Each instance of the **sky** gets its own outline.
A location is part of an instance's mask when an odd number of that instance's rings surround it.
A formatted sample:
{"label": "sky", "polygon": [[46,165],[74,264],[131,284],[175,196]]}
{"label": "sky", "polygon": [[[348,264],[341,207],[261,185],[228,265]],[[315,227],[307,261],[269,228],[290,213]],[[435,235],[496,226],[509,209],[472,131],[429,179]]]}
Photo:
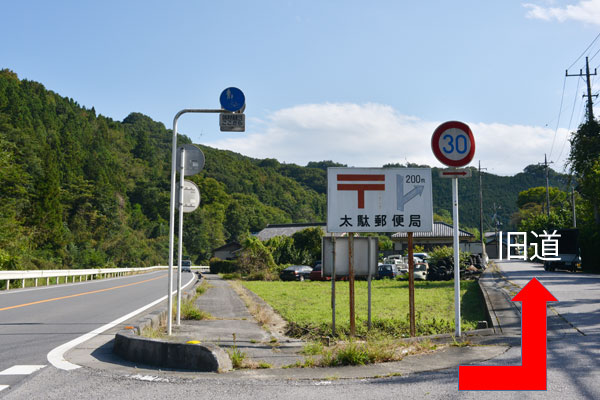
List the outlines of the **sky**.
{"label": "sky", "polygon": [[[431,149],[431,135],[443,121],[458,120],[470,125],[477,146],[472,166],[480,162],[491,174],[514,175],[528,165],[543,162],[545,153],[556,171],[564,171],[569,149],[568,136],[584,120],[584,79],[565,76],[565,70],[577,75],[589,55],[591,69],[600,68],[600,0],[455,1],[285,1],[64,1],[20,1],[4,2],[0,16],[0,68],[12,69],[22,79],[38,81],[45,87],[115,120],[121,121],[132,112],[140,112],[172,128],[174,114],[183,108],[220,108],[219,95],[226,87],[239,87],[246,95],[246,133],[220,133],[217,115],[211,114],[185,114],[178,123],[179,132],[191,137],[192,142],[230,150],[255,158],[275,158],[282,162],[304,165],[310,161],[331,160],[357,167],[379,167],[388,163],[415,163],[440,166]],[[593,77],[593,94],[600,90],[600,79]]]}

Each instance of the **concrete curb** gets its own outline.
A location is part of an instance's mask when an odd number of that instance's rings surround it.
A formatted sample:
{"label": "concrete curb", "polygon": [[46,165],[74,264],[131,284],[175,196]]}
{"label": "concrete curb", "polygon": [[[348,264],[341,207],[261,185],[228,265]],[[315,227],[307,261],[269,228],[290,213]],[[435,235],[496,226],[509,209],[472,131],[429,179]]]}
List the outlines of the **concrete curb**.
{"label": "concrete curb", "polygon": [[113,352],[128,361],[166,368],[179,369],[186,369],[204,372],[218,372],[232,369],[231,362],[227,354],[217,346],[209,344],[205,345],[195,344],[176,343],[146,338],[137,335],[131,330],[117,332]]}
{"label": "concrete curb", "polygon": [[[144,337],[139,335],[146,328],[156,328],[166,323],[168,308],[153,312],[143,317],[130,329],[122,330],[116,333],[114,342],[113,353],[128,361],[159,367],[177,369],[185,369],[204,372],[218,372],[227,371],[232,369],[231,361],[226,352],[219,347],[211,344],[196,344],[178,343]],[[182,293],[182,299],[193,298],[196,288],[203,280],[199,279],[190,290]]]}
{"label": "concrete curb", "polygon": [[521,322],[520,312],[517,306],[511,301],[510,297],[505,288],[506,284],[501,277],[497,277],[490,266],[482,274],[479,280],[479,284],[486,302],[486,307],[493,327],[496,334],[512,335],[516,335],[520,334]]}
{"label": "concrete curb", "polygon": [[486,268],[479,277],[478,282],[485,303],[486,319],[494,333],[499,333],[497,329],[498,325],[498,319],[496,315],[492,304],[490,298],[487,288],[487,279],[492,278],[489,268]]}

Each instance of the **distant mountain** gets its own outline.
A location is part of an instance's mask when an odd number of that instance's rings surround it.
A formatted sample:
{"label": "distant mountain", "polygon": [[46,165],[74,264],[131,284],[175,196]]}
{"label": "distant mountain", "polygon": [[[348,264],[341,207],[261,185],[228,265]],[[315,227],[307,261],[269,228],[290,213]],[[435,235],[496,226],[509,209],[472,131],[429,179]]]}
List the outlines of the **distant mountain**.
{"label": "distant mountain", "polygon": [[[96,114],[94,108],[88,109],[45,88],[42,84],[20,79],[11,71],[3,69],[0,73],[0,269],[123,267],[165,264],[168,253],[168,235],[171,144],[171,132],[164,125],[138,113],[132,113],[120,122]],[[282,163],[274,159],[255,159],[228,151],[201,146],[206,156],[205,170],[190,178],[199,185],[202,197],[200,210],[185,215],[184,243],[186,255],[197,261],[208,259],[213,249],[248,232],[256,232],[270,223],[326,221],[326,168],[340,165],[332,161],[311,162],[306,166]],[[518,191],[545,184],[544,171],[535,165],[512,178],[483,173],[484,213],[488,227],[494,202],[501,207],[500,217],[507,227],[515,210]],[[460,180],[460,218],[462,226],[479,227],[478,179],[475,172],[473,178]],[[433,172],[434,212],[446,217],[450,208],[450,181],[438,178],[436,168]],[[564,188],[567,178],[552,171],[550,176],[551,184]],[[181,135],[178,143],[191,143],[189,138]]]}

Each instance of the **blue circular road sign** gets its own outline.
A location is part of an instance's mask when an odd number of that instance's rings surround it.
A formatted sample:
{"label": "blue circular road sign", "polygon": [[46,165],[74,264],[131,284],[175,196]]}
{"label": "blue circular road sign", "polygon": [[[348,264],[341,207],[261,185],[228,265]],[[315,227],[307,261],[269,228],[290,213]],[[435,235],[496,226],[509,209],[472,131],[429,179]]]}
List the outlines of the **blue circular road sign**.
{"label": "blue circular road sign", "polygon": [[220,96],[220,101],[221,107],[225,110],[229,111],[234,112],[241,110],[245,104],[245,97],[243,93],[240,89],[233,87],[229,87],[222,92]]}

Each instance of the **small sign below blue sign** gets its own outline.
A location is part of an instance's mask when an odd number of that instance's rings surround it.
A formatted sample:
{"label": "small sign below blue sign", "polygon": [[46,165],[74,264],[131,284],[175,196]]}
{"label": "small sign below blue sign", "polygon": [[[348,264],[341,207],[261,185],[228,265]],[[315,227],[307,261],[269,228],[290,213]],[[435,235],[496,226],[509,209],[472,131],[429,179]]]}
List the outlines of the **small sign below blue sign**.
{"label": "small sign below blue sign", "polygon": [[221,107],[225,110],[233,112],[239,111],[244,107],[245,103],[245,96],[241,90],[237,88],[233,87],[229,87],[222,92],[220,96],[220,101]]}

